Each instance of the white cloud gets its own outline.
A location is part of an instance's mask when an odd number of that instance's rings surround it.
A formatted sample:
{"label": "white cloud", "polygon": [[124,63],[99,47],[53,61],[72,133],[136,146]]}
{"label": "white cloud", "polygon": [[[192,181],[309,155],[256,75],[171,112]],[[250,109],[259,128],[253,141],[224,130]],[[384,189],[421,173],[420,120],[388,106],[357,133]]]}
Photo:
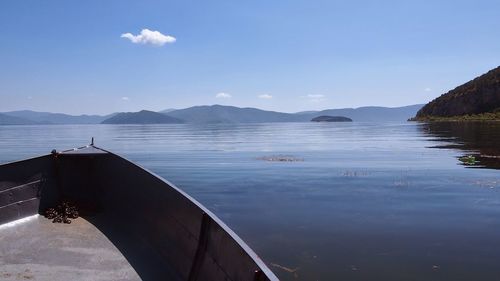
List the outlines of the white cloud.
{"label": "white cloud", "polygon": [[314,99],[320,99],[325,97],[324,95],[320,94],[309,94],[308,93],[307,98]]}
{"label": "white cloud", "polygon": [[425,88],[424,90],[425,92],[429,92],[433,90],[430,88]]}
{"label": "white cloud", "polygon": [[314,103],[318,103],[324,101],[326,98],[326,96],[322,94],[309,94],[305,96],[300,96],[303,98],[309,99],[308,100],[309,102]]}
{"label": "white cloud", "polygon": [[143,29],[140,34],[136,35],[134,35],[131,33],[125,33],[121,35],[121,38],[125,38],[129,39],[132,43],[139,44],[149,44],[158,46],[162,46],[167,43],[172,43],[176,42],[176,38],[172,36],[162,34],[162,33],[158,31],[154,31],[147,29]]}
{"label": "white cloud", "polygon": [[215,97],[217,98],[228,99],[232,97],[230,94],[222,92],[218,93],[217,93]]}
{"label": "white cloud", "polygon": [[262,94],[258,96],[258,98],[263,99],[272,99],[273,97],[272,95],[266,94]]}
{"label": "white cloud", "polygon": [[125,101],[129,101],[130,100],[129,97],[121,97],[121,100]]}

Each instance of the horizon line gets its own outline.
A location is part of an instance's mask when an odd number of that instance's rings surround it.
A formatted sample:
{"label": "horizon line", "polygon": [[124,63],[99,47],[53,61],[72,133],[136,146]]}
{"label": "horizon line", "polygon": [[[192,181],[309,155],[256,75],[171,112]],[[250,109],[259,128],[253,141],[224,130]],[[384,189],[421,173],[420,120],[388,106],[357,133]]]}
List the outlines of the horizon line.
{"label": "horizon line", "polygon": [[367,105],[356,107],[347,107],[331,108],[327,108],[315,110],[303,110],[294,112],[290,112],[273,110],[262,109],[257,107],[248,107],[229,105],[216,104],[206,105],[195,105],[183,108],[166,108],[161,110],[141,109],[134,111],[119,111],[102,114],[98,114],[86,113],[79,114],[60,112],[42,111],[30,109],[21,109],[4,111],[0,111],[1,114],[6,114],[14,112],[27,111],[39,113],[59,114],[63,114],[73,116],[104,116],[119,113],[130,113],[139,112],[143,110],[149,111],[156,112],[169,115],[167,113],[162,113],[161,111],[172,109],[171,111],[183,110],[195,107],[202,107],[206,106],[210,107],[215,106],[229,107],[233,107],[243,109],[256,109],[264,111],[283,113],[291,114],[295,114],[305,112],[319,112],[327,110],[357,109],[370,107],[389,108],[398,108],[414,106],[419,105],[424,105],[427,103],[417,103],[413,104],[398,106]]}

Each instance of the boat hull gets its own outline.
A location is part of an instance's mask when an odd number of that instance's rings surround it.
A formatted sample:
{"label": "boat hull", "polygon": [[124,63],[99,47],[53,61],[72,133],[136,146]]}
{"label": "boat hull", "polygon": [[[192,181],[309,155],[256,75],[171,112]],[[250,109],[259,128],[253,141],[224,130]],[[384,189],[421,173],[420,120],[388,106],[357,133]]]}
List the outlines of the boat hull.
{"label": "boat hull", "polygon": [[63,152],[0,166],[0,224],[39,213],[63,199],[75,202],[84,217],[106,235],[128,260],[143,280],[278,280],[275,276],[250,248],[228,227],[205,207],[169,182],[149,171],[113,153],[92,146],[80,150]]}

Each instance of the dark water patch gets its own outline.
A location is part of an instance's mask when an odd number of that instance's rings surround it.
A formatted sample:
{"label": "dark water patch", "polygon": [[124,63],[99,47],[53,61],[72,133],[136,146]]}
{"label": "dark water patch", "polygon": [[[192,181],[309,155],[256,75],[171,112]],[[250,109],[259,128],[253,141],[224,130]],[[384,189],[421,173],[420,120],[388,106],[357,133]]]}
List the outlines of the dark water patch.
{"label": "dark water patch", "polygon": [[[464,151],[458,158],[462,165],[469,167],[481,168],[500,169],[500,122],[436,122],[432,123],[419,124],[419,130],[430,136],[434,137],[434,141],[443,142],[447,143],[433,146],[435,148],[456,149]],[[475,157],[474,161],[460,161],[460,160],[469,156]]]}

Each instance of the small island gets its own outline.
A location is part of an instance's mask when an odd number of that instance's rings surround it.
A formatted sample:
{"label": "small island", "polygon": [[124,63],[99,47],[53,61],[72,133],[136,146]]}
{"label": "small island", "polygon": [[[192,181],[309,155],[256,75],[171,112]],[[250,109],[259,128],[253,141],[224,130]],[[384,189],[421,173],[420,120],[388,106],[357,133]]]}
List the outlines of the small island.
{"label": "small island", "polygon": [[349,118],[342,116],[329,116],[323,115],[325,116],[319,116],[312,119],[311,118],[311,122],[352,122],[353,120]]}

